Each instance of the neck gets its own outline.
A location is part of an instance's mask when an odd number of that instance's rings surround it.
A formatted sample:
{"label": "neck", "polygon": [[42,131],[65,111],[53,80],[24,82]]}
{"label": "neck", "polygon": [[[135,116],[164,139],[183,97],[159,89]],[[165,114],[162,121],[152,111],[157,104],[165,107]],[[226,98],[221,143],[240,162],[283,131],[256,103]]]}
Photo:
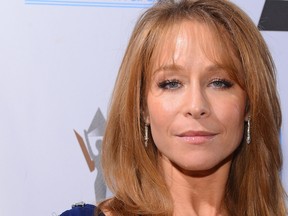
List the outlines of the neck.
{"label": "neck", "polygon": [[230,168],[231,162],[229,161],[214,169],[207,171],[203,172],[193,172],[182,170],[169,161],[163,160],[162,164],[164,176],[167,184],[170,190],[172,197],[174,201],[174,216],[190,215],[201,216],[222,216],[227,215],[227,213],[224,201],[225,192],[225,188]]}

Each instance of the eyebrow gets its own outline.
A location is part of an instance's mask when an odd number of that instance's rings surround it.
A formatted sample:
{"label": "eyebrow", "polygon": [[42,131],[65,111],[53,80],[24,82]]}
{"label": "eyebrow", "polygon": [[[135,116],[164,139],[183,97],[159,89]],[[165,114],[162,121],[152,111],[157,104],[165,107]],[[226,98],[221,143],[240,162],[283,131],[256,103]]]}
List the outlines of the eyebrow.
{"label": "eyebrow", "polygon": [[[185,71],[185,68],[183,66],[175,64],[166,64],[168,65],[163,65],[156,69],[153,73],[154,74],[161,71],[168,71],[173,72],[171,71],[178,72]],[[212,73],[213,72],[224,72],[225,70],[224,68],[217,64],[213,64],[206,66],[204,69],[204,71]]]}
{"label": "eyebrow", "polygon": [[176,64],[166,64],[168,65],[163,65],[158,68],[152,72],[154,73],[152,74],[155,74],[161,71],[165,72],[166,71],[171,71],[169,72],[173,71],[177,72],[178,71],[182,71],[186,70],[181,66]]}
{"label": "eyebrow", "polygon": [[205,68],[205,71],[212,72],[225,72],[226,70],[224,68],[217,64],[213,64],[208,66]]}

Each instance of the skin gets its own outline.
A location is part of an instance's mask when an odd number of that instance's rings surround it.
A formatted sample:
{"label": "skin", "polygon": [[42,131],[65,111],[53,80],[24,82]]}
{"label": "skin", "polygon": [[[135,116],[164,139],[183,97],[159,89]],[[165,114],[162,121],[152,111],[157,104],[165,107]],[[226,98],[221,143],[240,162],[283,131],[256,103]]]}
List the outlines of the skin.
{"label": "skin", "polygon": [[[236,82],[230,78],[227,72],[213,61],[211,61],[211,57],[218,53],[224,53],[218,45],[214,35],[205,24],[185,20],[176,31],[175,40],[167,38],[164,43],[154,64],[152,81],[147,96],[146,123],[150,125],[151,133],[155,144],[159,151],[163,174],[174,200],[175,216],[186,215],[219,215],[226,215],[225,205],[223,199],[233,153],[240,143],[243,137],[244,122],[247,117],[245,110],[246,104],[246,94]],[[207,53],[211,54],[208,58]]]}

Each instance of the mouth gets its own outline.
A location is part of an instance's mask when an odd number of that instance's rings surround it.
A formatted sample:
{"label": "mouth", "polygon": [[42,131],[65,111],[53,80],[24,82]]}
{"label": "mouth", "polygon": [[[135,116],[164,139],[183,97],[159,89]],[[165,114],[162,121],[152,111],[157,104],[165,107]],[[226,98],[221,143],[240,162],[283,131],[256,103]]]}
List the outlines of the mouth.
{"label": "mouth", "polygon": [[177,136],[180,140],[190,144],[200,144],[208,142],[213,139],[217,136],[217,133],[206,131],[186,131],[186,132],[178,134]]}

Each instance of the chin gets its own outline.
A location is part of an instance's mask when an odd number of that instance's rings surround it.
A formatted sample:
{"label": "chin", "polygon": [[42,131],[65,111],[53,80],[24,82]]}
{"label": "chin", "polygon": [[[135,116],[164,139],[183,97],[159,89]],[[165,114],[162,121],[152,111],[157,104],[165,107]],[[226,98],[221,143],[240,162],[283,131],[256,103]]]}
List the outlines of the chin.
{"label": "chin", "polygon": [[192,176],[196,176],[198,177],[203,176],[207,176],[212,174],[218,171],[219,169],[224,168],[230,168],[231,161],[230,157],[226,158],[226,159],[218,161],[211,161],[210,164],[207,160],[202,163],[198,161],[197,163],[192,163],[190,160],[190,163],[178,163],[172,162],[173,166],[178,170],[183,173]]}

